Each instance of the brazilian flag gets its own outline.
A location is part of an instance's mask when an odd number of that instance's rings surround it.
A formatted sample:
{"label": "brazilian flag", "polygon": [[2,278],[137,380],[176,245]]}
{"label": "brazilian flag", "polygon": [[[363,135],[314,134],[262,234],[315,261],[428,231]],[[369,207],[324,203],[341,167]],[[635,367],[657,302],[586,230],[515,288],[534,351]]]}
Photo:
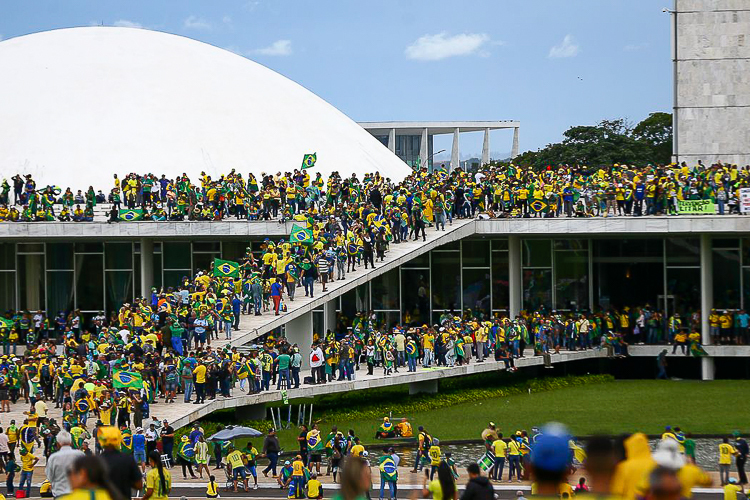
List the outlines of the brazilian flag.
{"label": "brazilian flag", "polygon": [[14,324],[13,320],[0,317],[0,328],[5,328],[10,329],[12,328]]}
{"label": "brazilian flag", "polygon": [[143,389],[143,380],[141,374],[136,372],[131,372],[123,370],[115,370],[113,374],[113,387],[120,389]]}
{"label": "brazilian flag", "polygon": [[315,164],[317,159],[316,153],[311,153],[313,154],[305,154],[303,158],[302,164],[301,168],[304,169],[302,170],[314,167]]}
{"label": "brazilian flag", "polygon": [[143,219],[144,215],[144,209],[120,209],[118,217],[120,221],[138,221]]}
{"label": "brazilian flag", "polygon": [[311,245],[313,242],[313,235],[312,230],[306,229],[301,227],[294,223],[292,229],[290,236],[290,243],[298,243],[307,245]]}
{"label": "brazilian flag", "polygon": [[537,199],[533,201],[532,201],[529,206],[534,212],[540,212],[544,211],[547,207],[547,206],[548,205],[541,200]]}
{"label": "brazilian flag", "polygon": [[398,476],[398,470],[394,460],[388,454],[386,456],[380,459],[379,469],[382,477],[388,481],[393,481],[397,480]]}
{"label": "brazilian flag", "polygon": [[223,260],[216,258],[214,261],[214,276],[218,277],[239,278],[240,276],[240,264],[233,261]]}

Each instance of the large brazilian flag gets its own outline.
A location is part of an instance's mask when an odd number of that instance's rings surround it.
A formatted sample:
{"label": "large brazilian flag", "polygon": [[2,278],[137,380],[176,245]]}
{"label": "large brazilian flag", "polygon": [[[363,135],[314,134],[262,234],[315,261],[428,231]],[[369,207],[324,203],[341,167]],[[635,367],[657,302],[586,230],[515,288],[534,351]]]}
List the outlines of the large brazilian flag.
{"label": "large brazilian flag", "polygon": [[131,372],[123,370],[115,370],[113,374],[113,387],[121,389],[143,389],[143,382],[141,374],[136,372]]}
{"label": "large brazilian flag", "polygon": [[143,219],[144,215],[144,209],[120,209],[119,212],[118,217],[120,221],[138,221]]}
{"label": "large brazilian flag", "polygon": [[219,277],[240,278],[240,264],[233,261],[223,260],[216,258],[214,261],[214,276]]}
{"label": "large brazilian flag", "polygon": [[317,156],[315,152],[311,154],[305,154],[303,158],[302,164],[301,168],[304,169],[302,170],[314,167],[315,164],[317,160]]}
{"label": "large brazilian flag", "polygon": [[312,230],[303,228],[297,225],[298,224],[293,224],[292,230],[290,236],[290,243],[299,243],[307,245],[311,245],[313,242],[313,234]]}

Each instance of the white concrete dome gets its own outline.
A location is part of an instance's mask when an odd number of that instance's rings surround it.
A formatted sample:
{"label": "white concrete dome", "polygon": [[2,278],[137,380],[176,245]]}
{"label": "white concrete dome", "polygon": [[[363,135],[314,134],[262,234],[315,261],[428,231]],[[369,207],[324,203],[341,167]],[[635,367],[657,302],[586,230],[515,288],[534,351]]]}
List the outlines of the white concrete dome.
{"label": "white concrete dome", "polygon": [[283,172],[299,168],[306,153],[317,153],[316,170],[325,176],[336,170],[343,176],[376,172],[399,181],[411,171],[407,165],[351,119],[300,85],[263,66],[231,52],[181,36],[141,29],[106,27],[86,27],[48,31],[0,41],[0,175],[9,178],[17,173],[32,173],[39,187],[47,185],[85,189],[90,185],[109,192],[115,172],[121,176],[130,172],[178,175],[185,171],[195,183],[203,170],[214,178],[235,168],[244,175]]}

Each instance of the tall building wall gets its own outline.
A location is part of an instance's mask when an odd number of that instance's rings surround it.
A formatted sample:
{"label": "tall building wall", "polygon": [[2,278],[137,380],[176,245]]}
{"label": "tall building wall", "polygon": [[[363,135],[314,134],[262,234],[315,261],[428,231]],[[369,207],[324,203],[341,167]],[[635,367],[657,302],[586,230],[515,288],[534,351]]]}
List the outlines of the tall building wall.
{"label": "tall building wall", "polygon": [[750,164],[750,0],[675,0],[676,33],[673,27],[673,59],[676,46],[676,111],[675,115],[676,155],[678,160],[694,164],[699,159],[708,164],[717,161],[743,166]]}

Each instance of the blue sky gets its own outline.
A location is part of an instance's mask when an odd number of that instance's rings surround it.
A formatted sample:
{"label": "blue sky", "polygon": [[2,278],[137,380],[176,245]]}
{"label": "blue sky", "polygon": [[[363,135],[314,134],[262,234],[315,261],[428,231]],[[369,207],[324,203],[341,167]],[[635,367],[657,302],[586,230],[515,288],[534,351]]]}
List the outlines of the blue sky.
{"label": "blue sky", "polygon": [[[671,0],[539,0],[315,0],[166,0],[1,0],[0,5],[0,37],[6,38],[50,29],[94,24],[139,26],[183,35],[234,51],[259,62],[304,85],[358,121],[401,120],[460,120],[513,119],[521,121],[521,151],[536,149],[560,140],[565,129],[572,125],[593,124],[602,119],[624,117],[636,122],[654,111],[671,111],[670,21],[661,8],[672,4]],[[462,156],[481,152],[482,134],[463,134],[461,141]],[[492,152],[510,152],[511,132],[498,131],[492,134]],[[450,149],[450,136],[435,139],[435,150]]]}

